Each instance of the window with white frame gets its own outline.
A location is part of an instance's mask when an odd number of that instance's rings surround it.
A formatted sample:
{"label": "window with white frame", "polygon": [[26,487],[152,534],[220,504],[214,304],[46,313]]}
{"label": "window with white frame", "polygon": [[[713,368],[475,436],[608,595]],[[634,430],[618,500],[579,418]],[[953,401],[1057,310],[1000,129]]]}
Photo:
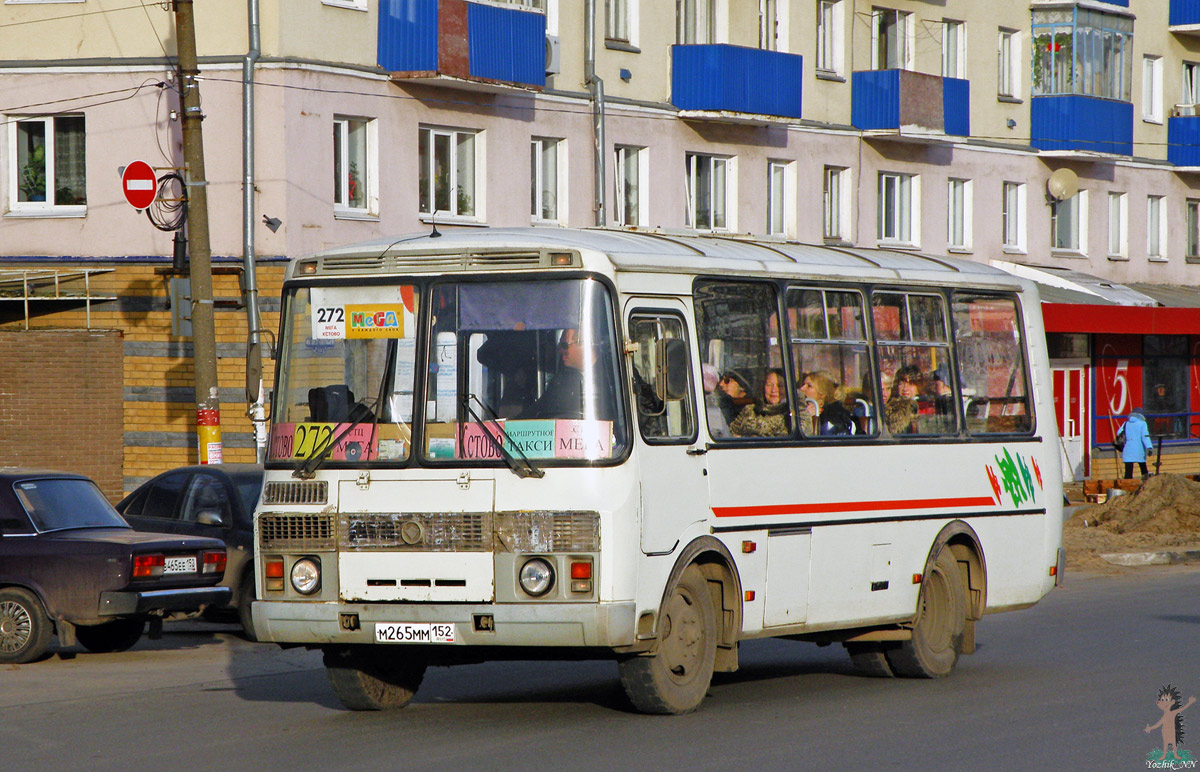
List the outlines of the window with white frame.
{"label": "window with white frame", "polygon": [[635,227],[647,224],[648,214],[645,208],[649,205],[644,183],[648,178],[648,150],[642,147],[617,145],[615,149],[615,174],[616,194],[615,218],[618,225]]}
{"label": "window with white frame", "polygon": [[699,230],[725,230],[729,228],[727,213],[730,185],[729,176],[731,159],[725,157],[688,153],[686,157],[687,191],[688,196],[687,227]]}
{"label": "window with white frame", "polygon": [[1024,251],[1026,243],[1025,213],[1026,207],[1026,185],[1022,183],[1005,181],[1002,186],[1002,227],[1003,247],[1008,251]]}
{"label": "window with white frame", "polygon": [[363,118],[335,117],[333,124],[334,155],[333,159],[334,179],[334,210],[349,213],[377,213],[378,201],[376,190],[376,178],[374,140],[374,120]]}
{"label": "window with white frame", "polygon": [[476,172],[476,145],[477,131],[448,128],[420,127],[419,132],[419,209],[422,214],[474,218],[480,215],[477,199]]}
{"label": "window with white frame", "polygon": [[778,34],[779,30],[778,9],[778,0],[759,0],[759,49],[764,50],[778,50]]}
{"label": "window with white frame", "polygon": [[1128,255],[1128,212],[1127,195],[1122,192],[1108,192],[1108,256],[1111,258],[1126,259]]}
{"label": "window with white frame", "polygon": [[1200,200],[1188,199],[1186,203],[1186,259],[1190,262],[1200,260]]}
{"label": "window with white frame", "polygon": [[1087,192],[1080,190],[1072,197],[1051,203],[1051,249],[1079,253],[1086,253],[1087,249],[1086,238]]}
{"label": "window with white frame", "polygon": [[630,0],[605,0],[606,14],[606,27],[605,34],[607,39],[625,42],[630,42],[630,10],[629,6]]}
{"label": "window with white frame", "polygon": [[13,211],[51,211],[64,214],[72,207],[83,209],[87,202],[86,183],[86,140],[84,115],[65,115],[49,117],[9,118],[9,208]]}
{"label": "window with white frame", "polygon": [[789,235],[794,228],[794,217],[793,184],[794,166],[791,162],[781,161],[769,161],[768,165],[767,214],[767,232],[771,235]]}
{"label": "window with white frame", "polygon": [[823,184],[823,239],[831,241],[848,241],[850,183],[849,182],[849,168],[825,165]]}
{"label": "window with white frame", "polygon": [[531,182],[531,216],[533,220],[544,222],[558,222],[561,216],[559,204],[561,184],[565,177],[563,173],[565,140],[553,138],[532,138],[531,143]]}
{"label": "window with white frame", "polygon": [[998,96],[1011,99],[1020,98],[1020,63],[1021,59],[1019,30],[1000,28],[998,32]]}
{"label": "window with white frame", "polygon": [[1161,57],[1148,55],[1143,57],[1142,90],[1142,116],[1144,120],[1154,122],[1163,122],[1163,61]]}
{"label": "window with white frame", "polygon": [[972,196],[973,186],[971,180],[950,178],[948,182],[947,190],[948,218],[947,248],[959,250],[969,250],[972,246],[973,219],[972,214]]}
{"label": "window with white frame", "polygon": [[677,16],[677,37],[676,42],[680,44],[708,44],[716,41],[716,0],[676,0]]}
{"label": "window with white frame", "polygon": [[872,69],[878,70],[893,69],[912,69],[913,49],[913,26],[910,13],[886,8],[873,8],[872,13]]}
{"label": "window with white frame", "polygon": [[1200,63],[1184,61],[1182,65],[1182,82],[1180,105],[1195,105],[1200,104]]}
{"label": "window with white frame", "polygon": [[942,76],[950,78],[966,78],[966,35],[964,22],[946,19],[942,23]]}
{"label": "window with white frame", "polygon": [[878,204],[878,237],[881,242],[889,242],[898,244],[913,245],[919,243],[919,232],[917,214],[919,207],[913,205],[919,202],[918,176],[912,174],[879,172]]}
{"label": "window with white frame", "polygon": [[322,4],[329,6],[349,9],[353,10],[368,11],[367,4],[368,0],[322,0]]}
{"label": "window with white frame", "polygon": [[817,72],[829,75],[841,75],[844,68],[844,0],[819,0],[817,8],[817,47],[816,68]]}
{"label": "window with white frame", "polygon": [[1167,240],[1164,196],[1149,195],[1147,199],[1147,214],[1146,221],[1147,235],[1146,250],[1148,259],[1154,261],[1167,260],[1166,247]]}

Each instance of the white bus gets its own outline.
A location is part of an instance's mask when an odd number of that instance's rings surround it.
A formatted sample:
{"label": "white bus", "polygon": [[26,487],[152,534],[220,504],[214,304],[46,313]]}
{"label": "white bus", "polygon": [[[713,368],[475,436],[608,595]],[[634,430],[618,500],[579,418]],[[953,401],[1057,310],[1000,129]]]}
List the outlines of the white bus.
{"label": "white bus", "polygon": [[1031,606],[1062,576],[1060,463],[1043,329],[1035,285],[985,265],[903,252],[656,233],[524,228],[431,233],[334,249],[292,262],[285,281],[264,495],[256,514],[257,634],[260,640],[320,648],[337,697],[354,710],[402,707],[412,698],[428,666],[507,658],[612,658],[633,706],[648,713],[683,713],[699,707],[715,671],[736,671],[740,640],[774,636],[844,645],[858,667],[875,676],[940,677],[975,648],[975,625],[985,614]]}

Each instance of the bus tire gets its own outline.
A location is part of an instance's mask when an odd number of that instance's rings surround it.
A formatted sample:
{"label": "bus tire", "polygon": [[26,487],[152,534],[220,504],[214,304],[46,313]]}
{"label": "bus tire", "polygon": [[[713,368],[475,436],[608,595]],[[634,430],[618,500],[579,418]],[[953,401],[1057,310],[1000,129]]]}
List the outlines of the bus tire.
{"label": "bus tire", "polygon": [[325,648],[323,659],[330,682],[336,695],[344,706],[352,710],[374,710],[397,709],[407,706],[414,696],[423,680],[426,665],[422,660],[390,658],[386,660],[382,657],[341,647]]}
{"label": "bus tire", "polygon": [[885,644],[878,642],[863,642],[861,643],[845,643],[844,645],[856,670],[863,676],[878,678],[893,678],[895,674],[887,660]]}
{"label": "bus tire", "polygon": [[255,576],[252,568],[246,570],[239,585],[236,611],[238,620],[243,630],[243,634],[246,639],[253,642],[257,641],[256,635],[253,624],[252,613],[253,604],[256,600]]}
{"label": "bus tire", "polygon": [[95,653],[112,653],[125,651],[133,647],[141,638],[145,628],[146,620],[142,617],[128,617],[92,626],[79,626],[76,630],[76,638],[79,644],[89,651]]}
{"label": "bus tire", "polygon": [[713,675],[718,634],[716,613],[707,580],[697,566],[687,568],[666,598],[660,615],[658,647],[653,654],[632,657],[619,662],[620,679],[625,692],[637,710],[652,714],[683,714],[696,710],[704,699]]}
{"label": "bus tire", "polygon": [[942,548],[922,581],[911,640],[902,642],[899,646],[886,650],[887,661],[898,676],[913,678],[934,678],[948,676],[955,666],[961,650],[966,618],[966,593],[960,569],[950,549]]}
{"label": "bus tire", "polygon": [[39,599],[29,591],[19,587],[0,588],[0,664],[25,664],[40,658],[49,648],[52,628]]}

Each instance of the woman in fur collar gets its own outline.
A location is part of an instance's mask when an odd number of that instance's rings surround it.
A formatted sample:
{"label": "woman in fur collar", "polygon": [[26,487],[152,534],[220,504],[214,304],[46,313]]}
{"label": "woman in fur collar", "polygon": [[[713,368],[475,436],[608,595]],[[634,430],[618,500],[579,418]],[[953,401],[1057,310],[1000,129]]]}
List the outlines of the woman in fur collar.
{"label": "woman in fur collar", "polygon": [[763,388],[763,400],[754,404],[745,406],[730,425],[730,431],[734,436],[745,437],[768,436],[787,436],[790,432],[788,421],[788,404],[785,398],[786,386],[783,371],[779,369],[771,369],[766,375]]}

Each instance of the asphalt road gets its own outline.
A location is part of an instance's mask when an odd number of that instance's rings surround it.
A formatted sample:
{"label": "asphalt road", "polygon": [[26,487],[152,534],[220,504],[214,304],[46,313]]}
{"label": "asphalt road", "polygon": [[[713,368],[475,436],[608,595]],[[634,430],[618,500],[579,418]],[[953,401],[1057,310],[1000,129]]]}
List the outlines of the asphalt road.
{"label": "asphalt road", "polygon": [[[1161,745],[1160,733],[1143,731],[1161,715],[1155,703],[1160,685],[1173,683],[1187,696],[1200,696],[1200,568],[1166,566],[1119,577],[1073,577],[1034,609],[986,618],[978,627],[979,649],[948,680],[874,680],[855,675],[842,648],[772,640],[742,644],[742,671],[717,678],[701,711],[681,718],[634,715],[622,694],[613,663],[496,663],[430,671],[413,705],[394,713],[354,713],[341,708],[328,685],[317,653],[247,643],[226,626],[191,623],[168,625],[165,636],[121,654],[64,653],[30,665],[0,668],[0,770],[300,770],[681,770],[1146,770],[1148,753]],[[1183,714],[1187,733],[1182,747],[1200,755],[1199,704]]]}

